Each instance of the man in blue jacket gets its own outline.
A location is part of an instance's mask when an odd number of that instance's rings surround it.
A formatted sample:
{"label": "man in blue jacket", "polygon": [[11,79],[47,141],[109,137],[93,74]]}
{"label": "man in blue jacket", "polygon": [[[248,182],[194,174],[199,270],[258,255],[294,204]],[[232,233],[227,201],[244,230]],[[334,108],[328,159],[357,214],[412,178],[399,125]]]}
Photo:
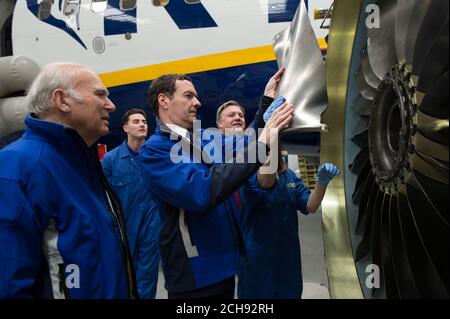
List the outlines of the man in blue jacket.
{"label": "man in blue jacket", "polygon": [[[239,217],[229,198],[236,191],[255,173],[265,160],[257,159],[256,164],[249,161],[248,153],[252,145],[267,153],[270,136],[270,129],[281,130],[289,126],[293,112],[293,106],[286,104],[276,111],[259,136],[259,140],[243,150],[244,164],[229,163],[225,164],[212,162],[202,149],[202,143],[198,143],[195,139],[196,134],[192,130],[197,111],[201,105],[191,79],[184,75],[165,75],[153,81],[148,91],[149,103],[161,123],[152,137],[141,147],[140,162],[146,182],[161,201],[161,217],[160,250],[168,298],[234,298],[234,280],[243,246]],[[254,123],[259,123],[265,110],[259,109]],[[179,143],[188,146],[180,151],[174,151]]]}
{"label": "man in blue jacket", "polygon": [[57,63],[45,66],[30,88],[27,101],[32,112],[25,118],[26,130],[22,138],[0,151],[0,298],[124,298],[133,297],[135,293],[133,269],[129,253],[126,232],[118,201],[109,187],[102,171],[97,152],[96,141],[109,132],[109,116],[116,108],[108,97],[108,91],[95,73],[82,65]]}
{"label": "man in blue jacket", "polygon": [[158,277],[159,257],[158,239],[160,228],[160,220],[158,206],[152,194],[147,189],[143,181],[138,163],[138,159],[140,148],[144,143],[148,133],[147,116],[143,109],[131,109],[124,114],[122,121],[123,129],[127,135],[127,139],[118,147],[106,154],[102,161],[103,170],[113,190],[120,199],[125,217],[131,254],[133,259],[139,298],[146,299],[155,299]]}

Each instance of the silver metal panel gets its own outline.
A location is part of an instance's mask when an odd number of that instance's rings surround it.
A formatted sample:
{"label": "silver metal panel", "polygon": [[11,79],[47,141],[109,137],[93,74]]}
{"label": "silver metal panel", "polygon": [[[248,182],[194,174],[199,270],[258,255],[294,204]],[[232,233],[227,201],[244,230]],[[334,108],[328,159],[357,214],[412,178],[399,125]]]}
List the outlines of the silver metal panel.
{"label": "silver metal panel", "polygon": [[320,131],[325,128],[321,123],[321,115],[326,110],[328,101],[327,99],[325,66],[321,52],[307,12],[305,4],[302,0],[290,27],[275,36],[274,41],[274,48],[279,66],[285,66],[286,70],[278,87],[277,95],[286,97],[287,101],[293,104],[295,108],[294,119],[291,128],[283,132],[283,134],[288,134],[300,132],[311,132]]}

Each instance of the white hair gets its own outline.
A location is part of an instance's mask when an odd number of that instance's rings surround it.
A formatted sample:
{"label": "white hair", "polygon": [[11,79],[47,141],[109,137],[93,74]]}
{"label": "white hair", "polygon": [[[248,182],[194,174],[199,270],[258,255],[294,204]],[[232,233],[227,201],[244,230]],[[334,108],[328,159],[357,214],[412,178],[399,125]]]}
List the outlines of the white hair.
{"label": "white hair", "polygon": [[75,81],[81,70],[90,71],[86,66],[78,64],[68,63],[52,63],[45,66],[30,86],[26,99],[29,110],[39,116],[49,112],[53,109],[52,95],[55,89],[61,89],[65,91],[71,98],[80,99],[74,87]]}

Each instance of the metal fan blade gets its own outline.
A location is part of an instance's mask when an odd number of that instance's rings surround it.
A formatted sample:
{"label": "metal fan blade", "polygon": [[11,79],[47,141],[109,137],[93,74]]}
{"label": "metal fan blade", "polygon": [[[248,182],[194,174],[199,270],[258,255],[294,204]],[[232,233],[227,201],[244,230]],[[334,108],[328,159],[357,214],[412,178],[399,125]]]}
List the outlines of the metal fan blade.
{"label": "metal fan blade", "polygon": [[443,285],[441,280],[431,260],[425,245],[417,230],[417,224],[414,219],[411,205],[408,201],[408,198],[402,195],[399,195],[398,200],[398,207],[400,219],[400,223],[410,267],[413,274],[416,285],[420,293],[420,298],[435,298],[447,295],[448,299],[448,293]]}
{"label": "metal fan blade", "polygon": [[[368,179],[364,188],[361,194],[361,199],[359,207],[358,217],[357,222],[355,233],[364,237],[367,233],[367,238],[370,239],[370,234],[371,220],[373,212],[372,210],[372,206],[378,187],[373,174],[370,173]],[[369,241],[367,241],[368,246]]]}
{"label": "metal fan blade", "polygon": [[352,142],[359,146],[360,150],[367,146],[368,142],[368,126],[369,122],[368,118],[363,118],[360,119],[360,120],[352,133],[352,139],[351,137]]}
{"label": "metal fan blade", "polygon": [[370,63],[372,69],[379,79],[383,79],[385,76],[397,62],[397,56],[395,48],[395,24],[397,12],[397,2],[390,0],[381,0],[377,3],[380,8],[380,28],[369,28],[368,31],[368,44],[367,44]]}
{"label": "metal fan blade", "polygon": [[444,222],[448,224],[449,220],[449,201],[448,190],[449,186],[435,181],[423,175],[416,171],[414,171],[414,176],[416,180],[415,184],[422,186],[427,198],[433,206],[435,206],[439,213],[445,221]]}
{"label": "metal fan blade", "polygon": [[369,100],[365,98],[360,94],[358,94],[353,103],[353,109],[356,113],[362,117],[369,117],[371,112],[371,106],[372,102]]}
{"label": "metal fan blade", "polygon": [[365,98],[371,101],[373,100],[376,94],[376,90],[367,83],[366,81],[361,67],[360,67],[357,72],[356,76],[357,76],[358,85],[361,95]]}
{"label": "metal fan blade", "polygon": [[431,5],[434,0],[411,0],[413,5],[410,16],[406,34],[405,47],[406,60],[407,64],[412,65],[414,58],[414,53],[417,39],[426,15]]}
{"label": "metal fan blade", "polygon": [[423,92],[427,92],[430,87],[448,70],[449,66],[449,22],[448,18],[446,23],[443,27],[425,58],[424,62],[420,71],[419,76],[418,89]]}
{"label": "metal fan blade", "polygon": [[448,185],[449,183],[448,168],[442,163],[430,157],[427,157],[424,153],[417,152],[411,156],[411,165],[413,169],[417,171],[421,174],[428,177],[437,182]]}
{"label": "metal fan blade", "polygon": [[[429,190],[430,185],[428,183],[422,184],[416,175],[422,175],[414,171],[413,170],[411,178],[407,181],[408,190],[411,194],[411,187],[415,188],[415,191],[422,194],[422,200],[426,200],[427,204],[423,204],[433,211],[428,212],[428,216],[432,215],[440,219],[440,222],[448,228],[448,218],[445,217],[445,213],[442,208],[437,205],[439,201],[433,201],[433,197],[429,197],[430,189]],[[449,187],[442,186],[444,189]]]}
{"label": "metal fan blade", "polygon": [[[368,193],[370,185],[373,183],[374,179],[373,175],[371,171],[371,166],[369,158],[368,158],[365,163],[360,175],[359,175],[355,186],[355,190],[352,196],[352,202],[356,205],[360,205],[361,201],[364,196],[368,198]],[[364,202],[363,203],[367,202],[367,198],[366,198]]]}
{"label": "metal fan blade", "polygon": [[[427,114],[436,118],[443,119],[449,119],[449,89],[448,91],[449,83],[449,71],[447,70],[445,74],[441,76],[439,80],[431,87],[429,89],[426,95],[419,102],[419,109],[423,112]],[[420,95],[420,92],[417,93]]]}
{"label": "metal fan blade", "polygon": [[[449,0],[433,0],[428,10],[420,29],[420,31],[417,37],[416,44],[414,49],[413,68],[413,74],[418,75],[420,74],[427,59],[430,49],[440,36],[443,29],[447,22],[447,39],[442,41],[447,42],[447,52],[448,52],[448,24]],[[447,69],[448,67],[448,53],[440,52],[442,53],[437,52],[438,57],[442,55],[441,59],[447,60]],[[429,61],[429,63],[440,62],[438,61]],[[443,73],[436,75],[439,76]],[[445,30],[444,32],[444,38],[445,36]]]}
{"label": "metal fan blade", "polygon": [[389,211],[389,232],[390,236],[389,238],[390,250],[393,261],[395,274],[398,283],[399,293],[399,297],[408,299],[420,297],[417,288],[408,258],[406,251],[406,245],[404,239],[402,228],[400,224],[400,219],[398,205],[398,195],[391,199]]}
{"label": "metal fan blade", "polygon": [[362,58],[362,63],[361,61],[362,66],[362,70],[364,77],[366,81],[372,88],[377,89],[381,81],[373,71],[371,67],[368,55],[366,52]]}
{"label": "metal fan blade", "polygon": [[374,182],[369,193],[368,199],[366,205],[360,205],[359,210],[357,232],[358,233],[362,231],[361,227],[364,227],[363,235],[362,239],[357,248],[355,254],[355,260],[356,262],[360,261],[370,254],[371,250],[372,223],[373,216],[377,214],[377,210],[374,210],[377,194],[379,193],[379,189],[375,181]]}
{"label": "metal fan blade", "polygon": [[410,21],[411,16],[413,9],[416,5],[416,2],[420,2],[424,0],[397,0],[397,12],[395,30],[395,40],[397,57],[399,61],[406,61],[406,40],[408,28]]}
{"label": "metal fan blade", "polygon": [[449,267],[449,226],[439,213],[436,208],[431,202],[424,189],[421,184],[412,185],[418,181],[414,177],[407,183],[407,197],[416,226],[416,230],[420,237],[431,261],[444,287],[448,287]]}
{"label": "metal fan blade", "polygon": [[449,120],[445,118],[445,120],[432,117],[421,112],[418,112],[417,119],[419,132],[424,136],[430,140],[434,142],[442,145],[446,145],[448,154],[449,132]]}
{"label": "metal fan blade", "polygon": [[321,116],[327,108],[328,102],[326,84],[326,71],[319,45],[308,15],[308,12],[304,1],[301,1],[289,28],[274,37],[274,43],[273,43],[279,66],[285,66],[286,70],[277,88],[277,95],[286,97],[284,98],[295,106],[294,117],[289,128],[283,131],[283,135],[296,135],[305,132],[320,132],[323,128],[321,121]]}
{"label": "metal fan blade", "polygon": [[435,142],[429,139],[419,132],[415,138],[415,144],[416,150],[422,153],[440,161],[447,162],[447,167],[449,160],[449,150],[448,146]]}
{"label": "metal fan blade", "polygon": [[350,169],[352,173],[359,176],[366,163],[369,158],[369,149],[367,145],[365,148],[360,151],[356,157],[351,165]]}
{"label": "metal fan blade", "polygon": [[[382,265],[382,257],[381,236],[381,230],[382,214],[381,214],[384,195],[378,188],[373,207],[374,212],[372,217],[371,234],[371,240],[372,264],[378,265]],[[385,285],[384,276],[380,276],[380,289],[373,289],[373,298],[378,298],[385,299]]]}
{"label": "metal fan blade", "polygon": [[397,276],[393,260],[391,244],[390,211],[392,196],[384,193],[380,214],[381,214],[381,225],[380,242],[381,264],[382,273],[384,277],[384,281],[386,290],[386,294],[387,298],[392,299],[397,299],[400,297],[399,288],[397,280]]}

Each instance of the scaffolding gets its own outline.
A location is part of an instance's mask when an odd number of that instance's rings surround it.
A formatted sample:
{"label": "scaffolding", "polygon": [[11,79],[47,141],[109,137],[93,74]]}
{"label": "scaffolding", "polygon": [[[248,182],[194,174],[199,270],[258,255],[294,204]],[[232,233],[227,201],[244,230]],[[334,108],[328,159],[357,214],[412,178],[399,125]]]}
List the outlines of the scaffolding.
{"label": "scaffolding", "polygon": [[299,157],[299,163],[300,177],[303,181],[305,186],[312,190],[315,188],[316,184],[316,176],[318,168],[318,164],[308,161],[307,158],[303,157]]}

